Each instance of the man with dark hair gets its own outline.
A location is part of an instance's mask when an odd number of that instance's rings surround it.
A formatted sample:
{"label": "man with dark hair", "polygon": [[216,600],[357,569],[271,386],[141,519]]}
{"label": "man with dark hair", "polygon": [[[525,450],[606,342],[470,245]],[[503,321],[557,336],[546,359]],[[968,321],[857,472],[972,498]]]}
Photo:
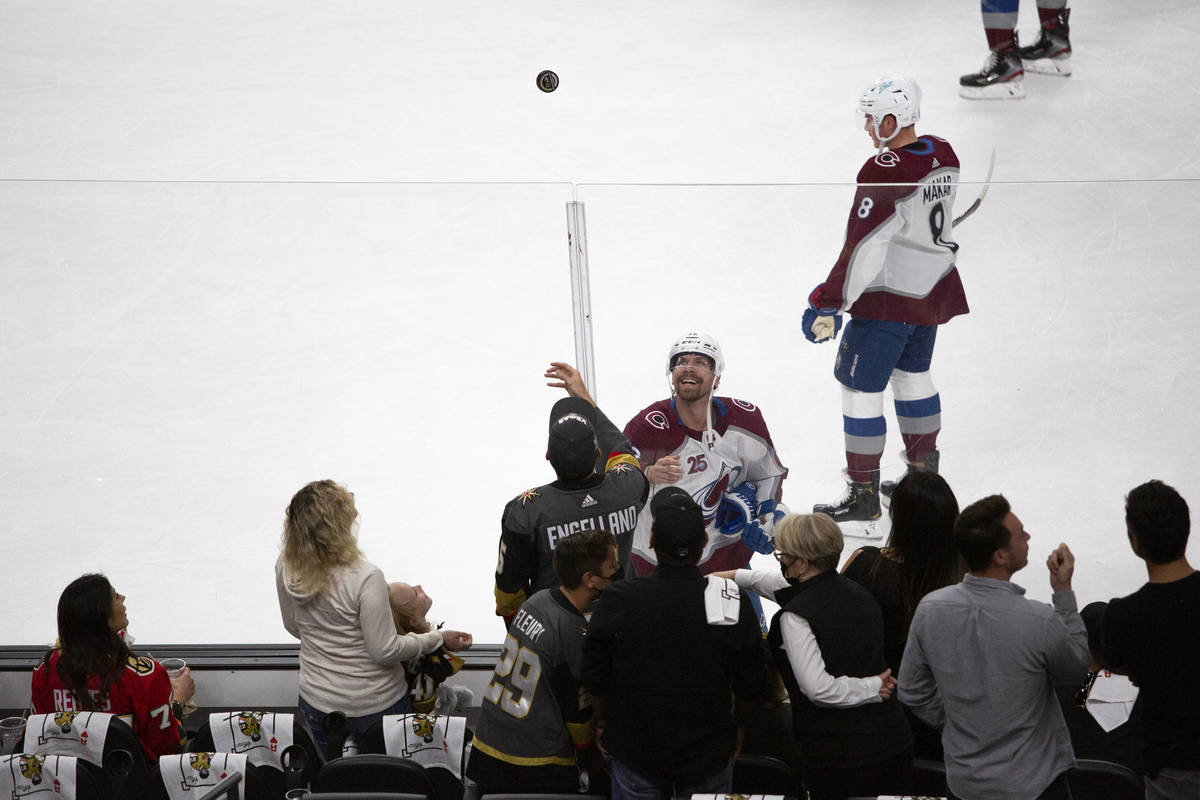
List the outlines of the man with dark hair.
{"label": "man with dark hair", "polygon": [[659,491],[651,502],[651,543],[658,564],[650,577],[618,583],[603,594],[591,619],[584,645],[583,683],[596,707],[599,746],[611,757],[612,800],[644,800],[694,794],[725,794],[731,790],[732,764],[744,704],[762,697],[767,685],[765,648],[752,606],[730,581],[703,577],[698,566],[707,539],[703,511],[685,490],[670,486]]}
{"label": "man with dark hair", "polygon": [[1185,557],[1190,528],[1189,506],[1175,489],[1155,479],[1133,489],[1126,498],[1127,535],[1133,552],[1145,562],[1149,581],[1131,595],[1111,600],[1103,619],[1103,664],[1117,673],[1127,673],[1139,687],[1145,730],[1144,761],[1147,779],[1146,798],[1200,798],[1200,701],[1188,687],[1188,670],[1200,661],[1200,578]]}
{"label": "man with dark hair", "polygon": [[571,534],[558,542],[553,554],[553,566],[562,585],[536,592],[516,613],[482,702],[467,774],[485,793],[573,793],[588,787],[585,775],[599,774],[600,759],[595,748],[592,707],[580,684],[581,647],[587,624],[582,612],[618,577],[616,541],[610,532],[594,530]]}
{"label": "man with dark hair", "polygon": [[1024,589],[1012,583],[1011,576],[1028,564],[1029,536],[1005,498],[994,494],[963,509],[956,521],[953,534],[970,571],[959,584],[936,590],[921,600],[912,623],[898,679],[899,699],[926,723],[941,729],[949,790],[958,797],[1025,800],[1069,797],[1064,774],[1076,764],[1070,738],[1051,683],[1083,681],[1089,665],[1087,634],[1071,586],[1075,558],[1064,543],[1047,557],[1053,606],[1023,598]]}
{"label": "man with dark hair", "polygon": [[556,544],[571,533],[588,530],[606,530],[617,538],[620,567],[627,565],[638,514],[645,502],[649,487],[628,440],[593,403],[577,371],[567,363],[553,362],[545,375],[561,381],[551,385],[568,387],[571,396],[559,400],[551,410],[546,457],[557,474],[553,483],[527,490],[508,503],[504,511],[495,580],[496,613],[509,622],[526,599],[536,591],[560,585],[551,561]]}

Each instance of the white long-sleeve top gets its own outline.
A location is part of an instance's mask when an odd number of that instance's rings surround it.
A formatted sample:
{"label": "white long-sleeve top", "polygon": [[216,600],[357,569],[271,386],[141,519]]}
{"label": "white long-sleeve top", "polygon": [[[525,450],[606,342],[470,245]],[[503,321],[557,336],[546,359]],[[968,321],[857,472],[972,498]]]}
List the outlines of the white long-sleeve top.
{"label": "white long-sleeve top", "polygon": [[[780,623],[784,647],[801,691],[815,705],[831,707],[853,707],[872,702],[882,702],[879,692],[883,682],[878,676],[862,678],[846,676],[834,677],[828,673],[818,644],[807,621],[797,614],[781,611]],[[752,570],[740,569],[735,574],[735,583],[741,588],[751,590],[774,599],[775,592],[789,585],[780,571],[767,569]]]}
{"label": "white long-sleeve top", "polygon": [[302,594],[290,586],[281,557],[276,563],[276,581],[282,621],[288,632],[300,639],[299,695],[321,712],[341,711],[350,717],[364,716],[386,709],[402,698],[408,690],[404,662],[436,650],[443,644],[440,632],[397,634],[388,599],[388,586],[380,569],[366,560],[334,571],[326,588],[315,594]]}

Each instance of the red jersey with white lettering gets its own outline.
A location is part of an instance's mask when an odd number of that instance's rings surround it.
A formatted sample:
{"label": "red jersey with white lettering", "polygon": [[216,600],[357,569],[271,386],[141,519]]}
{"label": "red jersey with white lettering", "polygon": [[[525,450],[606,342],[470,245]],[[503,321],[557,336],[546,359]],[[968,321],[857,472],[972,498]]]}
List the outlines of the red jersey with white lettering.
{"label": "red jersey with white lettering", "polygon": [[[165,669],[151,658],[131,654],[119,676],[108,688],[107,701],[100,701],[101,679],[96,674],[88,677],[88,690],[96,700],[97,707],[90,710],[115,714],[131,725],[150,760],[155,762],[159,756],[179,753],[182,749],[182,727],[171,708],[171,686]],[[57,670],[60,651],[56,650],[35,668],[32,678],[32,704],[34,712],[40,714],[64,711],[83,711],[73,693],[66,687]]]}
{"label": "red jersey with white lettering", "polygon": [[[745,482],[752,482],[756,486],[758,504],[769,499],[780,500],[787,469],[780,463],[761,411],[752,403],[727,397],[714,397],[713,429],[721,436],[712,451],[702,443],[702,432],[686,427],[676,413],[673,398],[660,401],[642,410],[629,421],[624,430],[644,470],[666,455],[679,455],[683,477],[673,485],[688,491],[703,512],[709,539],[698,565],[704,574],[747,566],[753,551],[741,539],[741,533],[721,534],[714,525],[717,509],[726,491]],[[638,517],[634,535],[631,561],[638,575],[649,575],[657,561],[649,545],[652,516],[645,512]],[[654,484],[651,495],[664,486]]]}
{"label": "red jersey with white lettering", "polygon": [[857,177],[858,186],[849,218],[843,249],[822,287],[810,298],[817,307],[844,310],[856,317],[933,326],[969,311],[956,264],[957,243],[953,240],[953,206],[959,174],[959,160],[947,141],[927,134],[909,145],[875,155],[864,164]]}

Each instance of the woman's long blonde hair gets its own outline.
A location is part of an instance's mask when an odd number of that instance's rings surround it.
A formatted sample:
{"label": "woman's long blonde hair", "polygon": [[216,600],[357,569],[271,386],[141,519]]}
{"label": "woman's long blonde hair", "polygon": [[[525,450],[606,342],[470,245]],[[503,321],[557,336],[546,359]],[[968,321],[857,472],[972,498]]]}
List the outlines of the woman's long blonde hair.
{"label": "woman's long blonde hair", "polygon": [[331,480],[311,482],[295,494],[287,508],[282,540],[283,546],[282,556],[289,588],[300,595],[320,592],[328,586],[331,575],[337,568],[353,564],[364,557],[356,542],[355,527],[357,513],[353,496],[343,487]]}

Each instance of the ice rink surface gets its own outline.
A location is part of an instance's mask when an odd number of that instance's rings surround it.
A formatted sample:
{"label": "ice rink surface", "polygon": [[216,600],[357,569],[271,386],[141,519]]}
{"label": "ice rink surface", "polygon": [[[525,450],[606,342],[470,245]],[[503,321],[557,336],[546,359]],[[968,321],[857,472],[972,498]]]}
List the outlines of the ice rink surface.
{"label": "ice rink surface", "polygon": [[[307,481],[331,476],[357,493],[361,547],[390,579],[421,583],[435,600],[432,616],[490,643],[502,640],[491,592],[501,510],[508,498],[553,476],[544,459],[546,413],[560,393],[543,386],[548,361],[574,359],[565,202],[586,204],[599,404],[618,425],[666,392],[665,350],[678,334],[700,327],[719,337],[728,361],[721,391],[760,404],[789,474],[783,498],[796,511],[839,497],[844,456],[833,347],[807,344],[798,327],[806,296],[837,257],[856,170],[873,150],[852,116],[859,91],[883,74],[910,73],[925,89],[920,131],[949,138],[963,162],[958,211],[978,194],[991,150],[998,151],[993,187],[979,213],[955,232],[971,312],[941,329],[933,373],[943,400],[942,469],[962,504],[1002,491],[1032,534],[1030,566],[1015,577],[1036,599],[1050,596],[1043,559],[1062,540],[1074,549],[1080,604],[1130,592],[1146,579],[1124,535],[1123,494],[1153,476],[1169,482],[1197,507],[1200,204],[1200,6],[1192,0],[1082,2],[1072,23],[1073,77],[1027,76],[1025,101],[971,102],[957,98],[957,75],[978,69],[986,50],[977,5],[959,2],[573,2],[216,2],[193,7],[136,0],[107,4],[10,0],[0,5],[0,522],[8,613],[0,616],[0,644],[42,644],[54,639],[57,595],[79,573],[103,570],[126,596],[132,630],[141,642],[287,642],[279,620],[272,574],[286,502]],[[901,473],[891,408],[885,476]],[[534,76],[550,67],[562,78],[557,93],[538,92]],[[1027,43],[1037,34],[1030,0],[1019,27]]]}

